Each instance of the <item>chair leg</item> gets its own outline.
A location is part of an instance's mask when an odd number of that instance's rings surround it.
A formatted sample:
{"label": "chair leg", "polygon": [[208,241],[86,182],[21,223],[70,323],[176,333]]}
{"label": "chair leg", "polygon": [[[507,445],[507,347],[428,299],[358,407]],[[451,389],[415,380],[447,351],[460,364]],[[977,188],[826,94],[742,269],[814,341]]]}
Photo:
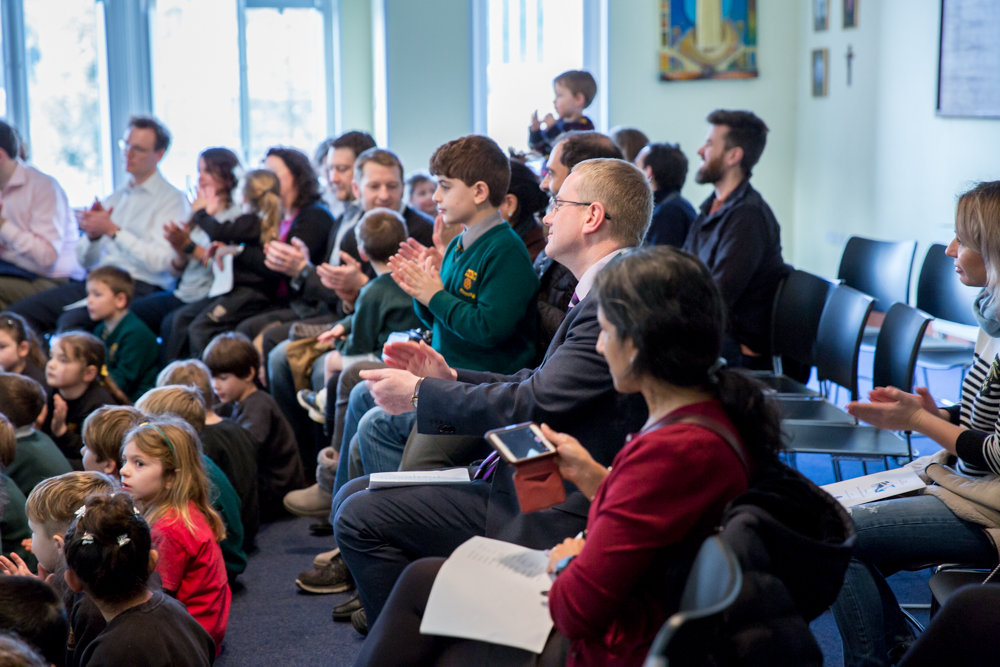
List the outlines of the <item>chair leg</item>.
{"label": "chair leg", "polygon": [[835,456],[831,456],[831,461],[834,471],[835,481],[839,482],[843,480],[840,463],[840,459]]}
{"label": "chair leg", "polygon": [[[900,610],[908,622],[912,624],[917,631],[917,634],[923,633],[924,629],[923,625],[906,609],[901,605]],[[929,605],[926,606],[929,608]]]}

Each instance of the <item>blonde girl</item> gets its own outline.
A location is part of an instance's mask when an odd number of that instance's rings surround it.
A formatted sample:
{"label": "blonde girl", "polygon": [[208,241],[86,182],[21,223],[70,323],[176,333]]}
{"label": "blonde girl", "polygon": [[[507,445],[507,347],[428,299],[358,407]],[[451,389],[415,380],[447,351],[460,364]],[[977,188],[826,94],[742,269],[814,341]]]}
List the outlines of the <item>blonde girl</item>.
{"label": "blonde girl", "polygon": [[164,590],[178,599],[221,647],[228,620],[231,597],[223,556],[218,542],[226,536],[221,518],[210,504],[207,480],[194,431],[190,425],[173,415],[153,416],[126,434],[122,451],[123,465],[121,471],[122,488],[131,496],[152,530],[153,544],[160,556],[156,569],[161,575]]}

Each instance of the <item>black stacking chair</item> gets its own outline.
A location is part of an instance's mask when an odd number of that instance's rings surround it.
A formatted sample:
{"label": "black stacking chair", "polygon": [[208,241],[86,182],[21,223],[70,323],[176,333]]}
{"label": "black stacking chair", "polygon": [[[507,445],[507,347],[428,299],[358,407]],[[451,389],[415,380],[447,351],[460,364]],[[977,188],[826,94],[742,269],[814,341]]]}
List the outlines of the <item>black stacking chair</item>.
{"label": "black stacking chair", "polygon": [[[846,458],[860,460],[867,470],[867,461],[882,459],[888,467],[888,457],[905,457],[913,459],[909,432],[903,436],[871,426],[820,421],[820,417],[802,420],[790,419],[786,417],[782,425],[789,451],[793,453],[823,453],[832,455],[835,475],[838,482],[841,478],[840,461]],[[878,336],[874,366],[875,386],[895,386],[907,392],[912,391],[914,370],[920,344],[931,318],[925,313],[898,302],[889,309]],[[852,400],[857,400],[856,375]]]}
{"label": "black stacking chair", "polygon": [[[946,245],[934,244],[929,248],[920,272],[917,289],[917,307],[937,319],[972,326],[978,325],[972,314],[973,303],[980,289],[962,284],[954,269],[954,260],[945,254]],[[943,371],[961,367],[965,371],[973,362],[974,343],[935,339],[927,336],[923,342],[917,361],[918,367],[923,371],[924,385],[928,383],[927,370]]]}
{"label": "black stacking chair", "polygon": [[809,390],[796,378],[789,378],[784,375],[784,363],[789,360],[807,371],[815,364],[813,353],[821,317],[828,298],[835,285],[830,281],[801,270],[793,270],[778,289],[773,307],[771,344],[774,356],[772,373],[755,373],[756,377],[768,387],[778,393],[800,393],[805,391],[814,396],[819,395]]}
{"label": "black stacking chair", "polygon": [[896,242],[880,241],[859,237],[850,237],[843,252],[837,277],[848,286],[875,297],[874,311],[885,313],[896,302],[908,303],[912,269],[916,248],[916,241],[900,241]]}
{"label": "black stacking chair", "polygon": [[706,639],[697,632],[717,619],[736,599],[742,587],[742,572],[739,562],[729,546],[719,536],[711,536],[703,543],[694,561],[683,592],[678,611],[667,620],[654,639],[643,667],[668,667],[670,653],[686,658],[709,651],[710,647],[704,645]]}

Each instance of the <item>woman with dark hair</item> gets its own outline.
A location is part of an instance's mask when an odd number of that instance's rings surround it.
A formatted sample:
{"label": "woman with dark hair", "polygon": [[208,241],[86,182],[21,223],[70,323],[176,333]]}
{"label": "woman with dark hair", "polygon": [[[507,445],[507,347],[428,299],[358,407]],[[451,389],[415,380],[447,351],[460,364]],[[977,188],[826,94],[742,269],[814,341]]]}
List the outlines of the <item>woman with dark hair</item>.
{"label": "woman with dark hair", "polygon": [[175,251],[171,266],[172,272],[179,277],[177,286],[173,292],[161,291],[132,301],[131,308],[154,332],[159,332],[164,342],[169,336],[173,320],[168,315],[187,304],[206,298],[213,280],[211,268],[204,265],[203,260],[210,241],[207,235],[193,224],[194,215],[204,210],[220,221],[231,221],[240,215],[242,209],[234,202],[233,193],[239,179],[238,172],[240,164],[236,155],[227,148],[208,148],[199,156],[197,197],[192,204],[192,217],[186,224],[166,223],[165,236]]}
{"label": "woman with dark hair", "polygon": [[[276,175],[280,188],[280,197],[285,213],[279,227],[277,237],[270,243],[282,243],[296,246],[312,263],[325,261],[329,234],[334,224],[333,218],[322,199],[316,174],[308,157],[299,151],[291,148],[275,147],[269,149],[265,161],[266,167]],[[289,299],[289,280],[295,281],[282,274],[277,279],[275,297],[270,311],[245,319],[237,326],[237,330],[253,339],[272,324],[290,321],[315,314],[310,309],[297,310]]]}
{"label": "woman with dark hair", "polygon": [[511,178],[507,193],[499,208],[501,215],[524,242],[533,262],[545,245],[545,236],[541,226],[536,218],[536,214],[544,210],[549,202],[548,195],[540,189],[538,178],[531,169],[522,163],[510,160]]}
{"label": "woman with dark hair", "polygon": [[[617,392],[643,394],[650,416],[641,432],[629,436],[610,469],[599,465],[573,437],[541,427],[557,449],[560,474],[591,499],[585,538],[569,539],[551,549],[549,570],[557,575],[547,598],[555,629],[540,657],[506,647],[490,647],[490,664],[524,664],[536,656],[539,665],[641,665],[659,628],[677,608],[686,576],[696,550],[720,522],[726,504],[745,491],[755,473],[779,464],[780,432],[778,412],[753,380],[718,361],[723,339],[725,306],[710,273],[698,259],[667,247],[639,249],[612,262],[598,274],[594,288],[600,307],[598,316],[602,331],[597,347],[607,361]],[[445,559],[418,559],[404,571],[370,633],[355,665],[475,664],[486,644],[420,634],[419,629],[433,581]]]}

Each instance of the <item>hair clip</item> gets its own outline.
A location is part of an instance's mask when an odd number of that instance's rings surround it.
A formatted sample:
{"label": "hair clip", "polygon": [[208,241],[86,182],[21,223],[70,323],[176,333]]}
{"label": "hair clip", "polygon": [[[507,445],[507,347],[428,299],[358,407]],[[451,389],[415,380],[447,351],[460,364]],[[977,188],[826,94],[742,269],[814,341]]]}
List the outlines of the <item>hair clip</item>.
{"label": "hair clip", "polygon": [[133,511],[135,515],[135,516],[140,517],[142,516],[140,512],[136,506],[133,506]]}
{"label": "hair clip", "polygon": [[117,537],[117,542],[119,547],[123,547],[123,546],[131,541],[127,534],[123,534]]}
{"label": "hair clip", "polygon": [[102,365],[100,371],[100,373],[102,377],[106,377],[109,375],[108,370],[106,365]]}
{"label": "hair clip", "polygon": [[88,545],[92,544],[94,540],[94,536],[88,532],[84,532],[81,542],[84,545]]}
{"label": "hair clip", "polygon": [[81,505],[74,513],[77,518],[81,518],[84,517],[87,509],[87,505]]}

